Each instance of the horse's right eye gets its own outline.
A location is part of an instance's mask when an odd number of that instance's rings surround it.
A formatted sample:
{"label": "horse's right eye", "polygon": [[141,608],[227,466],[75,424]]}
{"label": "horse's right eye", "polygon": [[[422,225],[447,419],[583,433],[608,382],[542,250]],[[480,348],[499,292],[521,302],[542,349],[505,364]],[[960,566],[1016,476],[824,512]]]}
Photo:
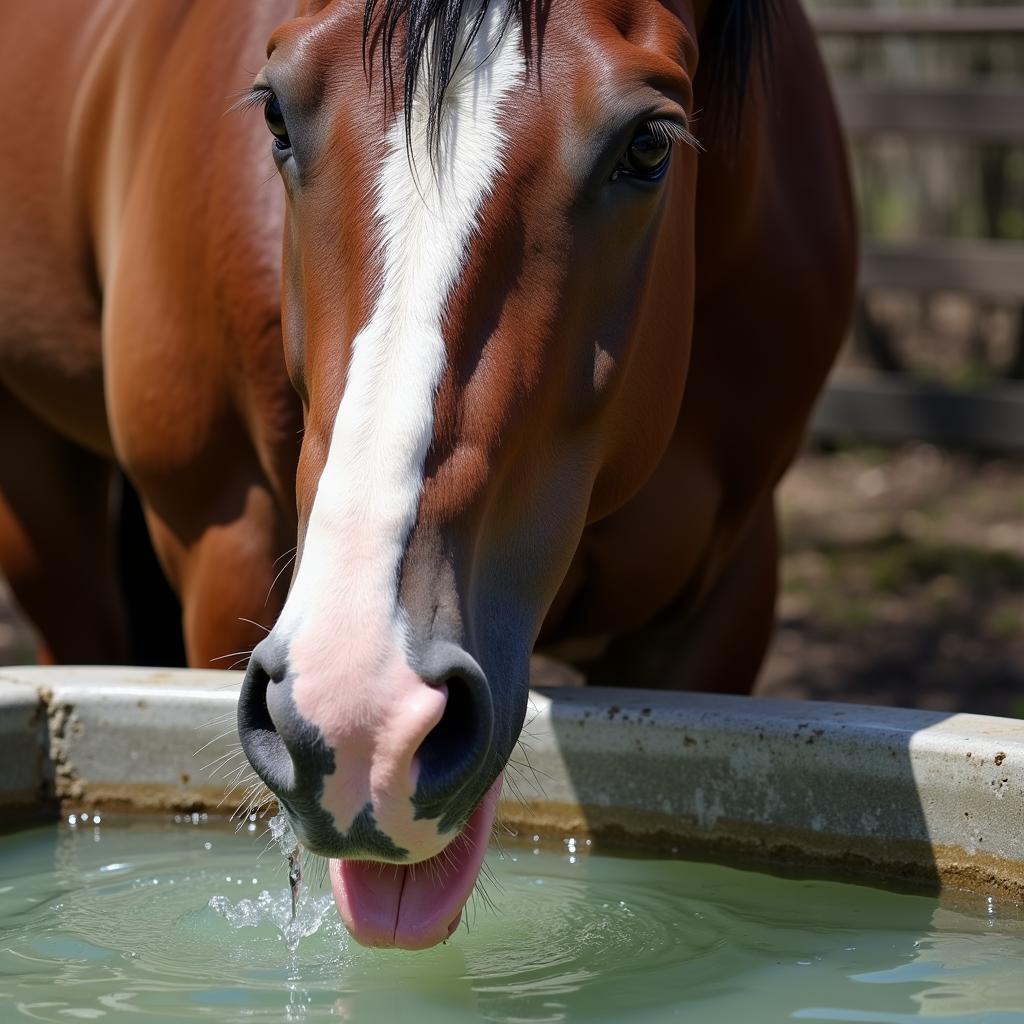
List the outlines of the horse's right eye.
{"label": "horse's right eye", "polygon": [[288,150],[291,145],[286,125],[278,98],[272,94],[267,100],[264,107],[265,118],[267,125],[275,140],[275,147],[282,150]]}

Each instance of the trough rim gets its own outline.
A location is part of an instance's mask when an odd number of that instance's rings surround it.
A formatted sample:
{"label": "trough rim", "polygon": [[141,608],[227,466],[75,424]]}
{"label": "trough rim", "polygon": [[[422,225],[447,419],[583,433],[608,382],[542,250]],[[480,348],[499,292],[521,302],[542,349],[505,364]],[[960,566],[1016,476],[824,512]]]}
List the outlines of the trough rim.
{"label": "trough rim", "polygon": [[[526,836],[591,838],[596,843],[630,844],[660,854],[858,877],[877,882],[957,888],[1024,901],[1024,722],[1012,719],[872,706],[618,688],[588,687],[533,690],[525,737],[540,785],[512,778],[501,811],[507,827]],[[210,760],[231,754],[234,706],[243,673],[218,670],[16,666],[0,668],[0,806],[6,817],[49,816],[70,809],[215,812],[224,787],[203,777],[192,751],[205,746]],[[224,737],[196,731],[196,722],[219,717]],[[512,788],[527,788],[522,800],[511,797]]]}

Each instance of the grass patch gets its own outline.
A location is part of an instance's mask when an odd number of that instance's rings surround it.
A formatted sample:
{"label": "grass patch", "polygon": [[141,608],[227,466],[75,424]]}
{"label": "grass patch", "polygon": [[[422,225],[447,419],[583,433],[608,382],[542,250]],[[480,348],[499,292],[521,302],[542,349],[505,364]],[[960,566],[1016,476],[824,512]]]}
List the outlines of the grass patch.
{"label": "grass patch", "polygon": [[1024,635],[1024,611],[1019,607],[1000,605],[991,612],[985,623],[985,632],[992,638],[996,640],[1009,640]]}
{"label": "grass patch", "polygon": [[[941,577],[950,577],[962,586],[972,587],[1024,589],[1024,559],[1012,552],[968,545],[940,544],[912,540],[897,531],[888,535],[868,541],[845,544],[825,543],[807,548],[819,553],[828,565],[831,578],[853,574],[867,579],[871,588],[886,593],[898,593],[910,587],[929,583]],[[787,580],[787,586],[797,590],[800,586],[797,578]]]}

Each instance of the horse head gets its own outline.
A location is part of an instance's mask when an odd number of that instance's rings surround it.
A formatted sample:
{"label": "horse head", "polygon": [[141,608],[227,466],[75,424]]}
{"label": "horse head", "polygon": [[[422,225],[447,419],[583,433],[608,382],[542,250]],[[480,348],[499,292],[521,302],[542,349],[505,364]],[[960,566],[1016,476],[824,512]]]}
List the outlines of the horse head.
{"label": "horse head", "polygon": [[529,655],[586,527],[627,503],[659,464],[675,426],[686,380],[694,289],[693,246],[696,155],[689,129],[697,48],[693,5],[637,0],[558,4],[488,0],[336,0],[307,5],[274,33],[251,97],[263,109],[286,202],[282,312],[288,370],[304,407],[305,425],[298,476],[299,552],[291,590],[274,629],[252,654],[238,719],[245,751],[309,849],[329,857],[339,911],[362,943],[420,948],[446,939],[475,883],[494,822],[503,770],[517,742],[527,708]]}

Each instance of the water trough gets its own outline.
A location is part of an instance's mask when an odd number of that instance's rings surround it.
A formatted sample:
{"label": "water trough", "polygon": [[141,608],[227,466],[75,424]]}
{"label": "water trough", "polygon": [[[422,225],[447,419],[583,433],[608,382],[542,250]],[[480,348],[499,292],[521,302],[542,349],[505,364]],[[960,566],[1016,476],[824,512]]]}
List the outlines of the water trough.
{"label": "water trough", "polygon": [[[530,770],[517,780],[524,800],[507,793],[502,816],[512,830],[549,837],[576,836],[685,856],[958,888],[1024,900],[1024,721],[838,704],[598,688],[534,690],[525,741]],[[111,668],[25,668],[0,669],[0,806],[6,818],[51,816],[69,808],[141,811],[216,811],[225,787],[200,769],[230,750],[240,673]]]}

